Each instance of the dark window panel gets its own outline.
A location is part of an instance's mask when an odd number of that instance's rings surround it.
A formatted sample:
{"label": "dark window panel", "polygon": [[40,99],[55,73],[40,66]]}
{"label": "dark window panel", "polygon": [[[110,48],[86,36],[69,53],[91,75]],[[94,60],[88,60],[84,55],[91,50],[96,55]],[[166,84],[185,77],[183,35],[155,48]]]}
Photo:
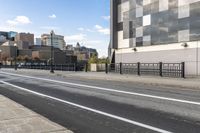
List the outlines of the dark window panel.
{"label": "dark window panel", "polygon": [[177,43],[178,41],[178,32],[171,32],[170,34],[169,32],[168,39],[169,39],[168,42],[171,43]]}
{"label": "dark window panel", "polygon": [[195,41],[200,40],[200,20],[192,22],[190,24],[190,39],[191,41]]}
{"label": "dark window panel", "polygon": [[169,9],[178,8],[178,0],[169,0]]}
{"label": "dark window panel", "polygon": [[157,0],[156,2],[152,2],[151,5],[151,14],[153,14],[159,12],[159,2]]}
{"label": "dark window panel", "polygon": [[128,1],[130,2],[130,10],[137,8],[136,7],[136,2],[137,1],[133,0]]}
{"label": "dark window panel", "polygon": [[138,17],[140,18],[136,18],[136,27],[140,27],[143,26],[143,17]]}
{"label": "dark window panel", "polygon": [[136,2],[136,7],[140,7],[143,6],[143,0],[135,0]]}
{"label": "dark window panel", "polygon": [[135,38],[136,34],[136,30],[133,26],[133,22],[130,22],[130,33],[129,31],[130,35],[129,33],[129,38]]}
{"label": "dark window panel", "polygon": [[176,8],[168,10],[168,17],[169,21],[173,21],[178,19],[178,8]]}
{"label": "dark window panel", "polygon": [[143,8],[143,14],[144,16],[147,15],[151,14],[151,4],[147,4],[149,5],[145,5]]}
{"label": "dark window panel", "polygon": [[178,20],[179,30],[185,30],[190,29],[190,19],[188,16],[187,18],[183,18]]}
{"label": "dark window panel", "polygon": [[129,23],[130,25],[129,20],[129,12],[125,12],[123,15],[123,22],[124,20],[123,27],[123,37],[124,39],[128,39],[129,37],[129,36],[130,32],[129,34],[130,28],[130,27]]}
{"label": "dark window panel", "polygon": [[131,11],[130,9],[129,15],[130,21],[135,21],[136,17],[136,9],[132,9]]}
{"label": "dark window panel", "polygon": [[140,47],[143,46],[143,37],[138,37],[140,38],[136,38],[136,47]]}
{"label": "dark window panel", "polygon": [[118,23],[117,27],[117,31],[122,31],[123,29],[123,22],[119,22],[121,23]]}
{"label": "dark window panel", "polygon": [[190,16],[191,18],[195,18],[199,16],[200,16],[200,1],[198,2],[197,2],[190,4]]}
{"label": "dark window panel", "polygon": [[151,26],[144,26],[143,29],[143,34],[144,36],[151,35]]}

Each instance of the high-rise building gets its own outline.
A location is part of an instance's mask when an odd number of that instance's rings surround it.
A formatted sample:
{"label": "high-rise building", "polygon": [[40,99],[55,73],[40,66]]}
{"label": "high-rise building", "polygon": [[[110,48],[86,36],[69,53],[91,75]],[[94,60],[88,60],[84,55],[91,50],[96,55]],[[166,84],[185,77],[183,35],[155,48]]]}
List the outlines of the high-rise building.
{"label": "high-rise building", "polygon": [[110,57],[117,63],[122,62],[126,63],[145,62],[175,62],[186,62],[186,74],[196,75],[200,75],[200,46],[199,42],[200,38],[200,0],[111,0],[111,42],[110,47],[112,51],[111,55],[115,58]]}
{"label": "high-rise building", "polygon": [[[58,35],[57,36],[54,32],[52,38],[53,43],[53,47],[58,48],[61,50],[64,50],[66,44],[64,38],[64,36]],[[43,34],[41,37],[42,45],[49,46],[51,46],[51,35],[49,34]]]}
{"label": "high-rise building", "polygon": [[29,49],[29,47],[34,45],[34,34],[28,33],[18,33],[15,38],[15,40],[17,43],[18,48],[21,49]]}

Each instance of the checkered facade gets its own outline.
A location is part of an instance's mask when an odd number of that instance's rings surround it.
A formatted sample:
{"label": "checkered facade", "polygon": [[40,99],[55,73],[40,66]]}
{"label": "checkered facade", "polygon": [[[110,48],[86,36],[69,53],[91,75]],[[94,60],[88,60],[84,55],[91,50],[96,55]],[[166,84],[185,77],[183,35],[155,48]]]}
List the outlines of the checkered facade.
{"label": "checkered facade", "polygon": [[117,4],[117,28],[116,32],[118,32],[117,35],[118,48],[128,48],[146,46],[166,44],[184,42],[195,41],[200,40],[200,0],[116,0]]}

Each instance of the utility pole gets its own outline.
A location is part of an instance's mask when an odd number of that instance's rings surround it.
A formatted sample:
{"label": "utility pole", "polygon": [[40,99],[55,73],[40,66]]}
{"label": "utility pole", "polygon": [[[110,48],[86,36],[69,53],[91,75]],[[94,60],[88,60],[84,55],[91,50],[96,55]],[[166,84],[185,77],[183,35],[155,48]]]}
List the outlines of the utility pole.
{"label": "utility pole", "polygon": [[54,58],[53,60],[53,37],[54,31],[52,30],[50,34],[51,36],[51,62],[50,66],[51,64],[50,69],[50,73],[54,73],[53,62]]}

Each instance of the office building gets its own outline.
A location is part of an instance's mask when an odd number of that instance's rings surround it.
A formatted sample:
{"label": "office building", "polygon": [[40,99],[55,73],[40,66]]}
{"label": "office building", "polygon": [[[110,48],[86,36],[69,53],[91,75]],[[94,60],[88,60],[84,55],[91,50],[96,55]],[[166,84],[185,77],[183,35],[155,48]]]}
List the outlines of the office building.
{"label": "office building", "polygon": [[30,49],[28,48],[34,45],[34,34],[28,33],[18,33],[15,38],[15,40],[19,49]]}
{"label": "office building", "polygon": [[[64,36],[58,35],[57,36],[54,32],[53,35],[52,39],[54,48],[59,48],[60,50],[64,50],[66,44],[65,43]],[[49,34],[43,34],[41,37],[42,45],[49,46],[51,46],[51,35]]]}
{"label": "office building", "polygon": [[200,41],[200,0],[111,0],[111,38],[110,51],[112,51],[110,54],[112,61],[117,63],[122,62],[126,63],[145,62],[149,63],[160,62],[173,63],[186,62],[186,75],[200,75],[200,53],[199,55],[200,46],[199,39]]}

